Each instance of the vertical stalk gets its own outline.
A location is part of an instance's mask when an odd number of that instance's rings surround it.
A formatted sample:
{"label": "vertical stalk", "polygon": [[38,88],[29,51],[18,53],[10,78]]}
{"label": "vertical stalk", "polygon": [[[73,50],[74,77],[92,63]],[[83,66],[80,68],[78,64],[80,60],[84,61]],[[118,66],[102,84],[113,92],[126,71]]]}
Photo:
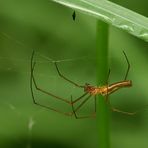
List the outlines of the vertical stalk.
{"label": "vertical stalk", "polygon": [[[103,85],[105,85],[107,81],[108,71],[109,70],[108,67],[108,25],[105,23],[101,21],[98,21],[97,24],[97,35],[96,39],[97,43],[97,80],[97,84],[98,86]],[[98,134],[99,148],[108,148],[110,147],[109,136],[109,110],[106,102],[105,101],[104,97],[99,95],[97,98],[97,112],[96,116],[97,120]]]}

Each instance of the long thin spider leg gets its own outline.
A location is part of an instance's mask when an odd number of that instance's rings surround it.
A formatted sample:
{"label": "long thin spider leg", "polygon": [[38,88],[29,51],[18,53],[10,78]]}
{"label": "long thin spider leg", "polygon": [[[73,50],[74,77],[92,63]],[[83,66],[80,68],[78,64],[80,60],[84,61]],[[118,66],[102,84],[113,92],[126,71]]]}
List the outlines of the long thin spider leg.
{"label": "long thin spider leg", "polygon": [[33,81],[36,88],[38,90],[51,96],[65,102],[71,105],[71,104],[75,104],[77,102],[89,93],[85,93],[81,96],[72,102],[62,98],[51,93],[41,89],[37,86],[34,76],[33,74],[32,78],[33,76]]}
{"label": "long thin spider leg", "polygon": [[80,103],[80,106],[79,104],[75,110],[75,112],[79,110],[89,99],[90,97],[91,99],[92,95],[88,95],[90,96],[86,97],[84,101]]}
{"label": "long thin spider leg", "polygon": [[129,112],[121,110],[117,108],[112,107],[112,109],[113,111],[125,114],[130,115],[134,115],[143,111],[146,110],[147,106],[148,108],[148,105],[145,105],[144,108],[141,108],[133,112]]}
{"label": "long thin spider leg", "polygon": [[[73,103],[72,106],[73,113],[76,119],[80,119],[89,118],[94,118],[95,116],[95,114],[96,112],[90,115],[84,116],[77,116],[76,111],[78,110],[74,108]],[[86,100],[82,105],[91,97],[91,95],[87,97]],[[72,95],[71,97],[71,101],[74,101],[72,99]]]}
{"label": "long thin spider leg", "polygon": [[[73,104],[72,105],[72,110],[75,117],[77,120],[77,117]],[[72,94],[71,97],[71,102],[73,102],[72,98]]]}
{"label": "long thin spider leg", "polygon": [[85,87],[83,86],[82,86],[74,82],[67,78],[62,74],[61,73],[57,65],[57,62],[54,62],[56,69],[60,77],[61,77],[67,81],[78,87],[83,88]]}
{"label": "long thin spider leg", "polygon": [[35,62],[33,63],[34,52],[35,54],[34,50],[33,50],[31,58],[31,70],[30,83],[30,87],[33,101],[34,104],[36,104],[36,103],[33,92],[32,82],[33,70],[35,66]]}
{"label": "long thin spider leg", "polygon": [[[40,91],[53,97],[60,100],[65,102],[69,104],[71,104],[71,102],[67,100],[57,96],[51,93],[41,89],[37,86],[34,76],[34,72],[35,64],[37,63],[33,62],[34,51],[33,51],[31,59],[31,79],[32,79],[36,89],[39,91]],[[31,84],[32,86],[32,82],[31,80]]]}
{"label": "long thin spider leg", "polygon": [[[70,112],[68,113],[62,112],[54,108],[47,106],[44,105],[37,102],[35,99],[33,91],[33,83],[34,85],[37,90],[49,95],[55,98],[63,101],[73,106],[72,107],[74,110],[73,104],[77,102],[87,95],[88,94],[87,92],[85,93],[81,96],[75,100],[73,101],[67,101],[67,100],[57,96],[38,87],[35,80],[34,75],[34,70],[36,62],[33,61],[34,54],[35,52],[33,51],[31,58],[31,71],[30,84],[31,92],[34,105],[35,104],[41,107],[52,110],[59,113],[69,116],[71,116],[75,113],[74,112]],[[88,97],[76,108],[76,112],[88,99],[92,96]],[[81,117],[81,118],[85,118],[90,116],[86,116],[85,117]],[[94,114],[93,115],[94,117]]]}
{"label": "long thin spider leg", "polygon": [[106,102],[110,101],[109,100],[108,94],[109,96],[108,89],[108,84],[110,73],[110,69],[109,69],[107,78],[106,82],[107,88],[107,93],[105,97]]}
{"label": "long thin spider leg", "polygon": [[129,115],[134,115],[138,112],[129,112],[121,110],[112,106],[111,105],[110,100],[108,100],[107,104],[108,104],[110,109],[114,112],[116,112]]}
{"label": "long thin spider leg", "polygon": [[72,102],[69,101],[60,97],[53,94],[42,89],[37,86],[34,76],[34,72],[35,64],[37,63],[34,62],[33,64],[33,60],[34,52],[33,52],[31,60],[31,64],[32,68],[31,66],[31,71],[33,82],[35,86],[36,89],[44,93],[46,93],[46,94],[51,96],[55,98],[65,102],[71,105],[72,104],[76,103],[77,102],[84,97],[84,96],[88,94],[87,92],[85,93],[81,96]]}
{"label": "long thin spider leg", "polygon": [[33,62],[34,52],[35,54],[34,50],[31,57],[31,84],[30,82],[31,86],[31,90],[33,93],[32,88],[32,79],[36,89],[51,96],[63,101],[71,105],[73,102],[73,104],[80,100],[81,99],[86,95],[88,94],[86,93],[85,93],[81,96],[72,102],[68,101],[67,100],[55,95],[51,93],[41,89],[37,86],[34,76],[34,72],[35,64],[37,63]]}
{"label": "long thin spider leg", "polygon": [[130,64],[127,56],[125,52],[123,50],[123,53],[126,59],[128,67],[127,70],[124,80],[126,80],[130,69]]}
{"label": "long thin spider leg", "polygon": [[[129,112],[121,110],[117,108],[111,106],[110,101],[108,101],[108,105],[109,104],[111,110],[115,112],[118,112],[124,114],[130,115],[134,115],[137,113],[135,112]],[[127,56],[125,52],[123,50],[123,53],[127,62],[128,68],[127,67],[127,72],[126,72],[124,80],[126,80],[130,69],[130,64]],[[117,89],[113,90],[110,94],[118,90],[120,88],[115,88]]]}
{"label": "long thin spider leg", "polygon": [[115,108],[111,106],[111,110],[115,112],[117,112],[128,115],[134,115],[138,112],[129,112],[121,110],[117,108]]}
{"label": "long thin spider leg", "polygon": [[35,86],[35,87],[38,91],[42,91],[41,92],[51,96],[66,103],[69,104],[71,104],[71,102],[67,100],[53,94],[42,89],[37,86],[34,76],[32,76],[33,78],[33,82]]}
{"label": "long thin spider leg", "polygon": [[[109,95],[115,92],[119,89],[121,88],[117,87],[116,88],[115,87],[113,91],[112,89],[112,91],[107,93]],[[107,90],[108,92],[108,87]]]}
{"label": "long thin spider leg", "polygon": [[74,104],[80,100],[89,93],[86,93],[88,92],[84,93],[83,95],[71,102],[71,104]]}
{"label": "long thin spider leg", "polygon": [[33,63],[34,52],[34,50],[31,57],[31,70],[30,83],[30,87],[33,101],[34,104],[44,108],[47,109],[49,109],[56,112],[63,114],[67,116],[72,116],[73,114],[73,112],[66,113],[64,112],[59,111],[51,107],[40,104],[37,102],[36,102],[33,91],[33,86],[32,82],[33,78],[33,71],[36,63],[34,61]]}

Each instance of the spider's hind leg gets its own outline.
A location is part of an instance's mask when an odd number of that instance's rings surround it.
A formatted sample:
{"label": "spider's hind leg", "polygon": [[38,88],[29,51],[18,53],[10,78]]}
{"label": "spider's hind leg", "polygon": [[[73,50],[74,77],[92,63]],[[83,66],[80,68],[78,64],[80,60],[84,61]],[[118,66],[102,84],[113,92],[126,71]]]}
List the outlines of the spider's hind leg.
{"label": "spider's hind leg", "polygon": [[134,115],[138,112],[129,112],[121,110],[117,108],[115,108],[111,106],[111,110],[114,112],[116,112],[128,115]]}

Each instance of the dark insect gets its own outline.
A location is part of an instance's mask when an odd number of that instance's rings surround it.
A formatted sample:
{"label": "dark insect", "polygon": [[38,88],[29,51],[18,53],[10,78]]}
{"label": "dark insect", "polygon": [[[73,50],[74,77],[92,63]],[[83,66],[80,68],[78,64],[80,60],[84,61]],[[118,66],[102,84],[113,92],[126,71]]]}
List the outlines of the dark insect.
{"label": "dark insect", "polygon": [[76,15],[75,10],[72,15],[73,20],[75,21]]}

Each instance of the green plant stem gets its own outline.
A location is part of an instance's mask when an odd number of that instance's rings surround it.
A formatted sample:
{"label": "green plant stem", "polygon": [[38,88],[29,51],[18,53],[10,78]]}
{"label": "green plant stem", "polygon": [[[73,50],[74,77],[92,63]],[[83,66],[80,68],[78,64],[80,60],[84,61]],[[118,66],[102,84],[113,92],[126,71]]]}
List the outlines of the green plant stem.
{"label": "green plant stem", "polygon": [[[101,21],[98,21],[97,24],[97,39],[96,37],[97,45],[97,86],[104,85],[107,83],[108,71],[108,25],[105,23]],[[98,131],[99,148],[108,148],[110,147],[109,136],[109,112],[108,107],[103,96],[99,95],[97,99],[97,116],[96,114]]]}

